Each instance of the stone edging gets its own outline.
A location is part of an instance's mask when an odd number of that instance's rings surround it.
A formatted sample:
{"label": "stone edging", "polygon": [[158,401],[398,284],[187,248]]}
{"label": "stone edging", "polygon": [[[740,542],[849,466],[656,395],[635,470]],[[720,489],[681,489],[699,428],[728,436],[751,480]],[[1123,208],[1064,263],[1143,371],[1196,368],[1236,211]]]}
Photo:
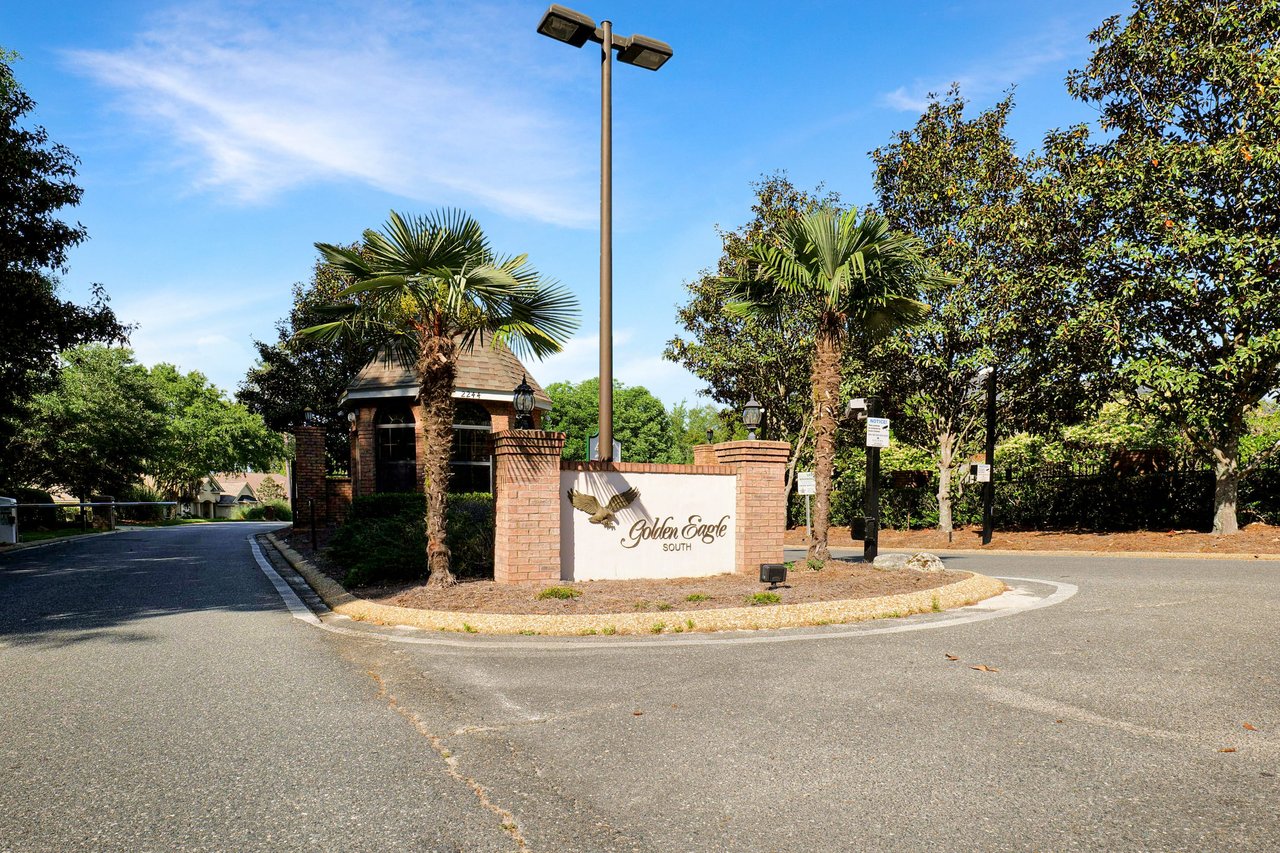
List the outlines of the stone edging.
{"label": "stone edging", "polygon": [[334,612],[356,620],[385,625],[403,625],[428,630],[492,634],[536,633],[541,635],[570,636],[589,634],[642,634],[762,629],[845,623],[902,616],[969,605],[1006,591],[1005,583],[976,573],[964,580],[938,588],[875,598],[772,606],[636,613],[552,615],[544,614],[496,614],[434,611],[379,604],[356,597],[269,533],[266,537]]}

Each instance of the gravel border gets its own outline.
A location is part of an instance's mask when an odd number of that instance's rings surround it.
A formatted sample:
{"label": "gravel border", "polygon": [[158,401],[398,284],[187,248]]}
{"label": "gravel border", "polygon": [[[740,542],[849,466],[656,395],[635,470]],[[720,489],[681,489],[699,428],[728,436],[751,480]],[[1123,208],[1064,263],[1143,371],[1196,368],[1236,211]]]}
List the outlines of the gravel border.
{"label": "gravel border", "polygon": [[875,598],[784,605],[651,613],[583,614],[566,615],[465,613],[416,609],[375,603],[352,594],[270,533],[265,537],[320,596],[333,612],[356,620],[384,625],[402,625],[427,630],[499,635],[532,634],[556,636],[625,635],[766,629],[848,623],[881,618],[894,618],[970,605],[1001,593],[1008,589],[1003,582],[974,572],[965,580],[937,588]]}

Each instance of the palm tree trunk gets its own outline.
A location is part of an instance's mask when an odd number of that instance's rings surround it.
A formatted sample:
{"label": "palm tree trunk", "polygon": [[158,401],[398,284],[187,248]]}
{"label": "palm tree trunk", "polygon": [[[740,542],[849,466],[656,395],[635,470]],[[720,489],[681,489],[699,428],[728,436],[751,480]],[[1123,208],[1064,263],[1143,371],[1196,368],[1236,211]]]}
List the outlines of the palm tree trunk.
{"label": "palm tree trunk", "polygon": [[808,551],[808,558],[825,561],[830,558],[828,541],[837,420],[840,389],[840,369],[842,350],[842,329],[836,316],[828,311],[818,319],[817,344],[812,371],[813,419],[815,438],[815,493],[813,513],[813,538]]}
{"label": "palm tree trunk", "polygon": [[454,414],[453,393],[456,375],[457,346],[451,337],[424,334],[416,368],[420,385],[419,398],[423,414],[426,509],[425,525],[427,538],[428,586],[448,586],[457,582],[450,568],[451,556],[446,539],[447,500]]}

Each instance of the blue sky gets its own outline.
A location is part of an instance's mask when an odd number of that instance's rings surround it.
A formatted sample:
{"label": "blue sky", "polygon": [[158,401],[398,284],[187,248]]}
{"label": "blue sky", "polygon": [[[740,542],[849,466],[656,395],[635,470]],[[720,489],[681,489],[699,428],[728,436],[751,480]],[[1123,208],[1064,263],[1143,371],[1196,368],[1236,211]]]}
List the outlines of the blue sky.
{"label": "blue sky", "polygon": [[[597,374],[599,48],[572,49],[535,33],[544,2],[359,2],[218,0],[177,3],[142,0],[0,0],[0,45],[23,54],[15,73],[38,105],[34,119],[81,159],[82,205],[68,215],[86,225],[91,238],[71,254],[64,294],[82,299],[92,281],[104,284],[121,319],[138,325],[131,343],[143,363],[167,361],[202,372],[231,392],[254,360],[253,338],[275,340],[273,325],[289,309],[291,284],[309,278],[317,242],[349,242],[396,210],[413,213],[458,206],[476,215],[500,252],[525,252],[541,272],[570,286],[583,302],[583,326],[565,352],[531,368],[542,383]],[[660,357],[688,282],[719,257],[715,226],[736,227],[750,218],[751,181],[782,168],[804,189],[823,183],[852,204],[871,201],[870,151],[916,121],[926,95],[958,80],[976,110],[1018,86],[1011,131],[1024,151],[1037,146],[1045,130],[1092,118],[1092,111],[1066,97],[1062,78],[1089,56],[1088,31],[1128,2],[1093,0],[1064,4],[1019,0],[886,4],[863,2],[575,2],[568,4],[597,20],[610,16],[619,34],[640,33],[672,43],[676,56],[658,72],[614,66],[615,377],[647,386],[667,402],[701,403],[698,380]]]}

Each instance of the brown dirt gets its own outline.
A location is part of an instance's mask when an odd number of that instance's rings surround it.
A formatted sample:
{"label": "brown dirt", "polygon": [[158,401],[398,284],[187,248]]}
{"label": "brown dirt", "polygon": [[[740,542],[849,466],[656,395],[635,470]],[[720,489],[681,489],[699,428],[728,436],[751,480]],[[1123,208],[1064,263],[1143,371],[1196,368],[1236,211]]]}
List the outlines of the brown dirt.
{"label": "brown dirt", "polygon": [[[882,530],[879,545],[880,552],[920,550],[936,551],[959,550],[1020,550],[1127,552],[1166,552],[1240,554],[1280,554],[1280,527],[1254,522],[1232,536],[1221,536],[1192,530],[1137,531],[1110,533],[1048,531],[995,531],[990,546],[982,546],[980,540],[981,528],[958,528],[950,541],[936,530],[898,531]],[[862,542],[850,539],[848,527],[833,528],[829,532],[829,544],[833,547],[862,547]],[[804,528],[788,530],[786,544],[799,547],[806,544]]]}
{"label": "brown dirt", "polygon": [[[487,580],[465,580],[452,587],[441,589],[411,583],[353,588],[350,592],[372,602],[419,609],[475,613],[568,615],[702,610],[746,606],[750,595],[770,590],[754,576],[727,574],[701,578],[555,583],[497,584]],[[858,563],[830,562],[820,571],[809,570],[801,560],[792,567],[785,585],[774,590],[783,605],[880,597],[936,588],[966,579],[968,572],[944,572],[882,571]],[[308,534],[290,536],[292,530],[277,533],[328,576],[340,582],[343,572],[323,557],[310,551]],[[538,592],[554,585],[582,591],[577,599],[537,599]],[[690,595],[706,595],[706,600],[688,601]]]}

